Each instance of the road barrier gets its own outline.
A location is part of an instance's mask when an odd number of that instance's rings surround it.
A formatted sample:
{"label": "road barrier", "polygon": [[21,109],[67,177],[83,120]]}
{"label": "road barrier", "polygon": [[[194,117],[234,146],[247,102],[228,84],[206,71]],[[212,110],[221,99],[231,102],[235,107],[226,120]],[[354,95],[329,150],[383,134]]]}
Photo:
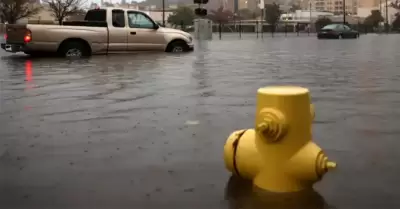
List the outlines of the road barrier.
{"label": "road barrier", "polygon": [[273,86],[269,87],[260,88],[257,93],[257,102],[255,124],[255,129],[240,130],[233,132],[228,138],[224,147],[224,159],[227,169],[234,174],[243,178],[252,180],[254,185],[261,189],[273,192],[296,192],[311,188],[314,183],[320,180],[328,170],[336,167],[336,163],[328,160],[321,148],[312,141],[311,123],[314,117],[314,108],[310,101],[309,91],[305,88],[292,86]]}

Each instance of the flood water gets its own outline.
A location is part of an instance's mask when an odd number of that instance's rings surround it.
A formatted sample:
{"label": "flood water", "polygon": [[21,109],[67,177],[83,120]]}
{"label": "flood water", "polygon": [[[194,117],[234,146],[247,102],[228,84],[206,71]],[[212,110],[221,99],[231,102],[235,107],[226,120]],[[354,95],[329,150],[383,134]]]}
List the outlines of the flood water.
{"label": "flood water", "polygon": [[[95,56],[87,60],[68,60],[52,58],[33,59],[22,55],[11,55],[0,51],[0,205],[7,209],[32,208],[48,209],[71,208],[94,209],[157,208],[209,209],[258,208],[327,208],[353,209],[400,208],[400,188],[397,183],[400,175],[400,58],[399,35],[363,35],[357,40],[318,40],[314,37],[280,37],[259,39],[243,36],[241,40],[231,34],[222,39],[200,44],[194,52],[185,54],[147,53],[124,55]],[[265,198],[257,205],[247,194],[248,185],[231,179],[223,163],[223,144],[233,130],[253,127],[256,90],[268,85],[297,85],[309,88],[317,112],[313,127],[314,139],[339,166],[336,170],[327,174],[323,180],[316,185],[313,193],[291,205]]]}

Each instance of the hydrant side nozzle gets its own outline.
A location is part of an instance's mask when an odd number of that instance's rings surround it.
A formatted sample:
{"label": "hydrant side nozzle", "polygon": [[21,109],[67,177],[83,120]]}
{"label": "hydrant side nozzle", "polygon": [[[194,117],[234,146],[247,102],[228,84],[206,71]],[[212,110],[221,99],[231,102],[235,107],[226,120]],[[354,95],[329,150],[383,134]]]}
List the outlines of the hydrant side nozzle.
{"label": "hydrant side nozzle", "polygon": [[257,133],[268,141],[270,142],[274,142],[278,141],[283,137],[286,135],[288,127],[286,121],[285,117],[280,111],[273,108],[265,108],[263,109],[262,109],[260,113],[259,113],[262,118],[262,121],[257,124],[256,125],[256,129]]}
{"label": "hydrant side nozzle", "polygon": [[311,117],[313,121],[315,117],[315,108],[314,104],[310,104],[310,107]]}
{"label": "hydrant side nozzle", "polygon": [[321,152],[317,159],[317,173],[320,179],[323,175],[329,171],[335,169],[337,166],[336,162],[330,161],[329,161],[327,156],[322,152]]}
{"label": "hydrant side nozzle", "polygon": [[326,164],[326,168],[329,170],[334,169],[337,167],[337,163],[336,162],[328,161]]}

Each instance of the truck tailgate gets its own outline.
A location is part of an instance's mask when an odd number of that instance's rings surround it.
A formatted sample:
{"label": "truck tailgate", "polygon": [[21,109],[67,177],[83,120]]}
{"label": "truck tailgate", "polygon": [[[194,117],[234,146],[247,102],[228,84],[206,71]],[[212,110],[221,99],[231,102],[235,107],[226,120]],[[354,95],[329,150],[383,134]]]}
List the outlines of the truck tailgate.
{"label": "truck tailgate", "polygon": [[6,27],[7,43],[10,44],[23,44],[24,42],[24,38],[27,32],[27,26],[24,24],[7,24]]}

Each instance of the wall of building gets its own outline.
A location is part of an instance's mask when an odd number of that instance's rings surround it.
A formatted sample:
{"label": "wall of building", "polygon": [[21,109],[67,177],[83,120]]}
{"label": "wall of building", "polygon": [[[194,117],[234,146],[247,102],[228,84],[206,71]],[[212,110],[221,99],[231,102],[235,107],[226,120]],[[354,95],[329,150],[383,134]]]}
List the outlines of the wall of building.
{"label": "wall of building", "polygon": [[[311,2],[313,10],[320,11],[327,11],[335,13],[343,13],[343,0],[315,0]],[[357,14],[358,2],[358,0],[347,0],[345,1],[346,13],[349,14]]]}
{"label": "wall of building", "polygon": [[[362,7],[357,8],[357,15],[360,17],[364,18],[368,17],[371,13],[372,10],[380,10],[381,8],[381,13],[383,17],[385,20],[386,22],[386,1],[384,0],[382,0],[382,3],[380,7],[379,5],[379,1],[376,1],[374,4],[377,3],[375,6],[369,7],[365,7],[365,5],[370,5],[373,3],[369,2],[366,2],[369,4],[367,4],[364,2],[363,1]],[[393,22],[395,18],[395,14],[399,12],[398,10],[390,6],[391,2],[396,2],[394,1],[388,1],[388,18],[387,18],[389,23]]]}
{"label": "wall of building", "polygon": [[298,10],[293,13],[286,14],[282,14],[281,16],[281,20],[303,20],[308,21],[310,20],[310,16],[311,14],[311,19],[317,19],[322,16],[326,17],[330,17],[335,15],[333,13],[325,12],[311,11],[311,12],[308,10]]}
{"label": "wall of building", "polygon": [[[343,15],[333,15],[335,14],[329,12],[325,12],[311,11],[312,12],[305,10],[307,11],[301,10],[297,10],[296,12],[287,14],[282,14],[280,18],[282,21],[287,20],[293,20],[309,22],[311,16],[311,22],[315,22],[318,19],[322,17],[326,17],[330,19],[334,22],[342,22],[343,18]],[[359,22],[360,18],[356,16],[346,16],[346,22],[347,22],[351,24],[356,24]]]}
{"label": "wall of building", "polygon": [[[159,22],[161,23],[162,21],[162,11],[142,11],[144,12],[150,16],[154,21]],[[167,22],[169,16],[173,14],[173,12],[165,12],[165,21]]]}
{"label": "wall of building", "polygon": [[44,22],[55,21],[57,20],[51,15],[53,14],[49,11],[48,7],[42,6],[38,14],[35,15],[28,18],[23,18],[17,21],[19,23],[25,23],[25,24],[29,22],[30,21],[36,21],[40,22],[40,21]]}
{"label": "wall of building", "polygon": [[365,18],[370,15],[372,10],[379,10],[379,9],[378,5],[377,7],[361,7],[357,8],[357,16]]}
{"label": "wall of building", "polygon": [[233,12],[234,10],[234,1],[240,1],[238,0],[209,0],[209,3],[203,6],[210,12],[212,10],[218,10],[221,6],[222,8],[223,6],[224,10],[228,10]]}
{"label": "wall of building", "polygon": [[[379,5],[380,0],[359,0],[359,3],[358,4],[360,8],[369,8],[378,7]],[[381,0],[383,1],[385,0]]]}

